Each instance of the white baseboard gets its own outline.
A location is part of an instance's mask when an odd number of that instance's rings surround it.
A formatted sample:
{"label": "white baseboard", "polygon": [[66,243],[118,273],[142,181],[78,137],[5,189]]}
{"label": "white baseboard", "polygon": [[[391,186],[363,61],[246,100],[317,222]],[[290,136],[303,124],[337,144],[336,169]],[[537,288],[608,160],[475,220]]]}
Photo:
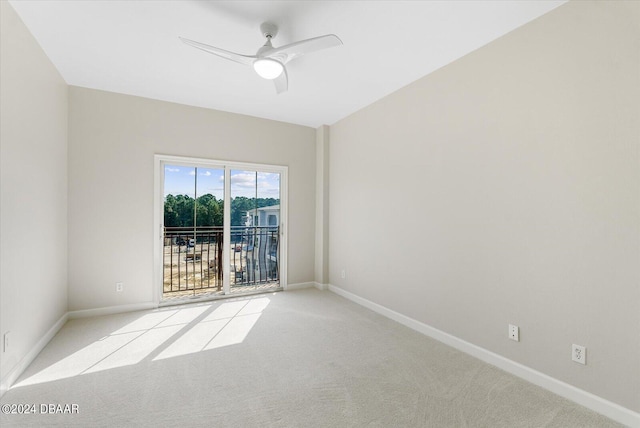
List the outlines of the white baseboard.
{"label": "white baseboard", "polygon": [[566,383],[466,341],[399,313],[347,291],[339,287],[329,284],[328,289],[337,294],[421,333],[477,358],[485,362],[532,383],[625,425],[632,427],[640,427],[640,414],[624,407]]}
{"label": "white baseboard", "polygon": [[294,290],[301,289],[310,288],[314,286],[314,282],[303,282],[305,283],[287,284],[287,286],[283,289],[288,290]]}
{"label": "white baseboard", "polygon": [[157,309],[158,304],[151,302],[144,302],[146,303],[141,303],[122,305],[74,311],[69,311],[68,314],[69,319],[72,319],[88,317],[93,317],[106,315],[144,310],[153,309]]}
{"label": "white baseboard", "polygon": [[323,284],[316,282],[303,282],[305,283],[289,284],[287,285],[286,290],[294,290],[299,289],[312,288],[314,287],[319,290],[325,290],[329,289],[327,284]]}
{"label": "white baseboard", "polygon": [[35,345],[16,365],[0,382],[0,396],[1,398],[15,382],[19,377],[34,360],[38,355],[68,320],[68,313],[65,313],[38,341]]}

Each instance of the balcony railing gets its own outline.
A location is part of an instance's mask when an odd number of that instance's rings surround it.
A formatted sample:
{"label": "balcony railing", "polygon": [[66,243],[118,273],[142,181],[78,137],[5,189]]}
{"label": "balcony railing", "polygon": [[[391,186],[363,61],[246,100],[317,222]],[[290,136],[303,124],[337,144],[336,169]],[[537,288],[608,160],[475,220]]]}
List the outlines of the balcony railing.
{"label": "balcony railing", "polygon": [[[163,268],[163,288],[165,297],[173,294],[184,293],[189,291],[221,293],[223,289],[223,227],[166,227],[164,231]],[[229,248],[230,252],[230,279],[231,292],[250,290],[252,286],[279,285],[279,227],[231,227]]]}

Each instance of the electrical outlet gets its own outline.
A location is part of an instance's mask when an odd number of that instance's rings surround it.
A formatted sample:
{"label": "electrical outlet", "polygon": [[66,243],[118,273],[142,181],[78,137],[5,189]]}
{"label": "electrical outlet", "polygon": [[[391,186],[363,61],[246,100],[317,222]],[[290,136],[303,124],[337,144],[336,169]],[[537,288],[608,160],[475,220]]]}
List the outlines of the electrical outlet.
{"label": "electrical outlet", "polygon": [[10,333],[8,330],[3,336],[3,352],[8,352],[9,347],[9,343]]}
{"label": "electrical outlet", "polygon": [[581,364],[586,365],[586,347],[574,344],[572,344],[572,359],[573,361]]}
{"label": "electrical outlet", "polygon": [[116,292],[122,292],[123,290],[123,282],[117,282],[116,285]]}
{"label": "electrical outlet", "polygon": [[514,325],[509,324],[508,336],[510,340],[519,341],[519,327]]}
{"label": "electrical outlet", "polygon": [[343,269],[341,271],[341,278],[344,279],[346,278],[346,271],[347,270]]}

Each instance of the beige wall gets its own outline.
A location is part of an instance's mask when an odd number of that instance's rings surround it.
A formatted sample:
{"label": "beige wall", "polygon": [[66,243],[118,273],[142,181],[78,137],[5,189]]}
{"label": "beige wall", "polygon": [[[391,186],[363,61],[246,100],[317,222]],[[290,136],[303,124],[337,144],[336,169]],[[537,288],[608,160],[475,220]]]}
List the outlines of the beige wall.
{"label": "beige wall", "polygon": [[[636,411],[640,410],[640,103],[640,2],[570,2],[442,69],[365,108],[331,127],[330,172],[330,283],[544,373]],[[571,343],[587,346],[587,366],[578,365],[570,360]],[[521,326],[521,343],[507,340],[507,323]]]}
{"label": "beige wall", "polygon": [[1,238],[0,257],[0,334],[11,332],[8,352],[0,352],[0,364],[3,389],[6,385],[8,375],[54,324],[67,312],[67,88],[66,84],[7,1],[1,1],[0,6],[0,231]]}
{"label": "beige wall", "polygon": [[[160,154],[289,166],[289,243],[288,280],[290,284],[314,280],[315,193],[315,129],[206,109],[70,86],[69,147],[69,310],[76,310],[148,302],[152,302],[153,272],[153,230],[154,154]],[[124,293],[115,293],[116,281],[124,281]]]}

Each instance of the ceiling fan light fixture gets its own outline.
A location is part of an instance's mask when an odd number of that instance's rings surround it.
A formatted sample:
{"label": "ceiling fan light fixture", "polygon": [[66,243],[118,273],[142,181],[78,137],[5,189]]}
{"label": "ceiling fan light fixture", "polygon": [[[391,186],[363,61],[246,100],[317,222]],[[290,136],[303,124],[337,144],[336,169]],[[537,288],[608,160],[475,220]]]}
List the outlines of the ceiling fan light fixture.
{"label": "ceiling fan light fixture", "polygon": [[275,79],[283,73],[284,67],[281,63],[273,59],[269,58],[259,58],[253,62],[253,67],[257,74],[262,77],[266,79],[271,80]]}
{"label": "ceiling fan light fixture", "polygon": [[267,22],[261,25],[260,29],[266,40],[263,46],[259,48],[255,55],[243,55],[213,46],[180,37],[183,43],[217,56],[247,66],[252,66],[257,74],[263,78],[272,81],[278,94],[288,91],[288,74],[285,65],[297,57],[335,46],[342,45],[342,41],[335,35],[330,34],[299,41],[278,47],[273,47],[271,40],[277,34],[278,28],[274,24]]}

